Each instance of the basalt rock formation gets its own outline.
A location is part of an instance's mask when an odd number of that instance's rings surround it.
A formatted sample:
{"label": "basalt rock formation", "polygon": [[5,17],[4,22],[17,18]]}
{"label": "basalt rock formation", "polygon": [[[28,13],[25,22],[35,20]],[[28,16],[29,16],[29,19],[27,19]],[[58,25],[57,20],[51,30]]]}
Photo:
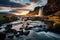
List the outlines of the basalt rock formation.
{"label": "basalt rock formation", "polygon": [[48,2],[46,6],[44,8],[44,13],[42,14],[46,15],[49,15],[54,13],[60,10],[60,0],[48,0]]}

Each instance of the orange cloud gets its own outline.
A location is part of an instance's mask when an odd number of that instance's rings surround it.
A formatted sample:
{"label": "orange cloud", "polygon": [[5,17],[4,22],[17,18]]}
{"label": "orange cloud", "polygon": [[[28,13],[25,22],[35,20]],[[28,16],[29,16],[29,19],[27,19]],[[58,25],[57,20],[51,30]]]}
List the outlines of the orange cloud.
{"label": "orange cloud", "polygon": [[19,11],[11,14],[18,15],[25,15],[29,13],[29,11],[23,10],[17,10]]}

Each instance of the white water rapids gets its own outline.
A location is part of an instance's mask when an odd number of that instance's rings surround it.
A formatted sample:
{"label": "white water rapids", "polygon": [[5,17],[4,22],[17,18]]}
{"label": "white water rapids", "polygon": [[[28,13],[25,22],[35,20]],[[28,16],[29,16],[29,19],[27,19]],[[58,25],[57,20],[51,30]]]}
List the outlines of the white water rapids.
{"label": "white water rapids", "polygon": [[[26,40],[60,40],[60,35],[55,33],[42,31],[40,32],[35,32],[34,30],[30,30],[30,32],[28,36],[23,36],[23,38],[22,39],[18,38],[13,39],[16,40],[14,39],[18,40],[16,39],[22,40],[24,38]],[[31,21],[34,23],[31,23],[33,27],[35,25],[37,24],[35,23],[39,24],[39,23],[44,25],[44,23],[40,21],[41,22],[37,21],[33,21],[35,22]],[[16,24],[18,25],[14,25],[13,28],[14,29],[16,29],[18,31],[22,24]],[[13,24],[20,23],[20,21],[16,21],[14,22],[10,22]],[[7,24],[3,25],[3,26],[7,26],[5,25]]]}

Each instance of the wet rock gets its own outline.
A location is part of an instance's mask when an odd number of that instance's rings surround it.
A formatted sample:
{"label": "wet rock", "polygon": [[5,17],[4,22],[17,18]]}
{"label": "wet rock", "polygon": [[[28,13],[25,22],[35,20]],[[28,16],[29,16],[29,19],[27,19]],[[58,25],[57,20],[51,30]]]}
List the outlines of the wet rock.
{"label": "wet rock", "polygon": [[5,40],[6,36],[6,34],[2,32],[0,32],[0,40]]}
{"label": "wet rock", "polygon": [[20,28],[20,31],[18,31],[20,35],[21,35],[25,34],[23,32],[23,28]]}
{"label": "wet rock", "polygon": [[5,27],[6,30],[10,30],[12,28],[12,24],[10,24]]}
{"label": "wet rock", "polygon": [[54,32],[60,34],[60,24],[56,24],[54,30]]}
{"label": "wet rock", "polygon": [[8,38],[13,39],[13,37],[15,36],[12,35],[8,36]]}
{"label": "wet rock", "polygon": [[33,27],[29,27],[25,28],[25,30],[31,30],[32,28]]}
{"label": "wet rock", "polygon": [[2,29],[1,27],[0,30]]}
{"label": "wet rock", "polygon": [[23,31],[19,31],[20,35],[23,35],[24,34]]}
{"label": "wet rock", "polygon": [[30,31],[25,31],[24,34],[25,36],[29,35]]}
{"label": "wet rock", "polygon": [[17,39],[20,35],[18,34],[16,34]]}

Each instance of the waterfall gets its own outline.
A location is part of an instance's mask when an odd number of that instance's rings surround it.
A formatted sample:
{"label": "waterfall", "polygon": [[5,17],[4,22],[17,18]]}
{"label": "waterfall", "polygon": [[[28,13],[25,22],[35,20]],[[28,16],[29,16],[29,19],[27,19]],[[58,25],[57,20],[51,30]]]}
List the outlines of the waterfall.
{"label": "waterfall", "polygon": [[34,15],[37,16],[42,17],[43,15],[43,7],[40,7],[39,12],[38,10],[38,15]]}
{"label": "waterfall", "polygon": [[43,7],[42,7],[39,9],[38,16],[42,17],[43,15]]}

